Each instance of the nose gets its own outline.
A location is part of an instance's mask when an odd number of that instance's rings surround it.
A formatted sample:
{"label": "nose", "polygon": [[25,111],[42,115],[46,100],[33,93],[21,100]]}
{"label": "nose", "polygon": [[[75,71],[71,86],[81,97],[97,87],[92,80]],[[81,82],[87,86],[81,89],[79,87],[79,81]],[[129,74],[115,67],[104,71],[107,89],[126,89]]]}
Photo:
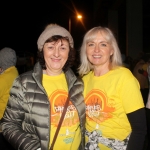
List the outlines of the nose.
{"label": "nose", "polygon": [[100,50],[100,48],[98,44],[96,44],[94,50],[94,52],[99,52]]}
{"label": "nose", "polygon": [[54,50],[54,55],[55,57],[59,57],[59,48],[56,46]]}

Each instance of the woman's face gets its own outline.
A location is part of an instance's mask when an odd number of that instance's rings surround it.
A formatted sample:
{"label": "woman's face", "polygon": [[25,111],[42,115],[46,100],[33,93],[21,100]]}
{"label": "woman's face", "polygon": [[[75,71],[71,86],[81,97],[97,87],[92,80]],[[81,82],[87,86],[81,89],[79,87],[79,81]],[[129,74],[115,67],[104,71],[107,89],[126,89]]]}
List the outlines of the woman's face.
{"label": "woman's face", "polygon": [[55,74],[56,75],[61,73],[62,72],[62,68],[63,68],[68,58],[69,50],[69,45],[68,41],[64,40],[57,40],[59,41],[48,42],[50,43],[45,43],[43,49],[44,56],[46,68],[48,68],[45,70],[51,73],[51,74]]}
{"label": "woman's face", "polygon": [[113,53],[113,50],[110,44],[105,40],[104,35],[102,35],[99,31],[96,36],[93,40],[88,42],[86,46],[86,52],[88,59],[91,63],[92,65],[93,63],[94,67],[101,67],[105,68],[103,67],[109,68],[110,61],[110,57]]}

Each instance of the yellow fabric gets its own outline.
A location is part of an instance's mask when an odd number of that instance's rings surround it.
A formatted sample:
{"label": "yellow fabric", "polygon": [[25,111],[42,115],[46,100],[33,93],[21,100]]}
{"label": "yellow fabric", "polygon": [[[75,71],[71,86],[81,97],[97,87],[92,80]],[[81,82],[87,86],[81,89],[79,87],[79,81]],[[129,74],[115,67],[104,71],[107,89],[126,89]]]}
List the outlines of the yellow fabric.
{"label": "yellow fabric", "polygon": [[[50,139],[50,143],[52,143],[53,138],[59,122],[63,109],[65,103],[68,96],[68,87],[66,81],[65,76],[62,72],[62,74],[58,76],[49,76],[44,74],[43,77],[43,85],[46,91],[50,101],[51,107],[51,122]],[[80,144],[81,140],[81,136],[79,124],[79,119],[78,114],[75,107],[74,106],[70,100],[67,110],[66,114],[61,127],[58,134],[57,139],[54,146],[54,150],[65,150],[77,150]]]}
{"label": "yellow fabric", "polygon": [[[139,84],[137,80],[132,74],[129,70],[123,67],[119,67],[115,69],[110,71],[104,75],[98,77],[94,76],[93,72],[91,72],[87,75],[83,77],[84,85],[84,94],[86,106],[86,129],[89,133],[95,130],[99,132],[103,137],[107,138],[116,139],[120,141],[124,140],[128,136],[129,136],[131,132],[131,128],[126,115],[127,114],[144,107],[144,105],[140,90]],[[103,150],[108,150],[108,147],[98,145]],[[88,139],[86,136],[86,141],[87,143]]]}
{"label": "yellow fabric", "polygon": [[15,66],[13,66],[7,69],[1,74],[0,75],[0,119],[2,118],[7,104],[9,96],[10,89],[13,83],[13,82],[18,75],[18,72]]}

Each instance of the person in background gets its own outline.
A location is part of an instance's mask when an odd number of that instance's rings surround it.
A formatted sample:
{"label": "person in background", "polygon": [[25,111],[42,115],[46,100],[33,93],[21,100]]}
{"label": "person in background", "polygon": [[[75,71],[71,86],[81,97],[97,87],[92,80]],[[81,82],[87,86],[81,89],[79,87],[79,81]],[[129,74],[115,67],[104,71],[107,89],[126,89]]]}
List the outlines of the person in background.
{"label": "person in background", "polygon": [[146,109],[147,123],[147,132],[148,130],[147,134],[148,142],[147,141],[148,145],[146,150],[149,150],[150,148],[150,141],[149,143],[150,139],[150,58],[147,64],[147,68],[146,71],[147,69],[147,74],[149,82],[149,88],[148,99],[146,105]]}
{"label": "person in background", "polygon": [[0,50],[0,131],[2,130],[1,127],[1,120],[3,116],[8,100],[9,96],[10,89],[13,83],[13,82],[18,75],[18,71],[16,67],[15,68],[17,60],[16,52],[12,49],[8,47],[4,47],[4,48]]}
{"label": "person in background", "polygon": [[137,80],[132,73],[128,68],[122,67],[122,61],[120,51],[115,38],[112,32],[109,28],[99,26],[91,29],[85,34],[80,50],[80,55],[81,63],[79,69],[79,74],[82,78],[84,83],[84,89],[83,94],[85,99],[86,109],[86,122],[85,126],[86,130],[85,135],[85,143],[86,141],[85,149],[88,150],[142,150],[144,143],[146,132],[147,130],[146,125],[146,121],[145,110],[139,84]]}
{"label": "person in background", "polygon": [[[11,89],[10,96],[8,103],[7,108],[3,117],[2,124],[3,135],[8,141],[15,149],[24,150],[46,150],[50,149],[57,150],[83,150],[85,145],[84,140],[85,109],[84,99],[82,94],[83,88],[83,84],[82,80],[76,77],[73,72],[70,68],[73,63],[75,59],[74,51],[75,52],[73,39],[69,32],[64,28],[56,24],[48,24],[39,37],[37,42],[38,50],[38,60],[35,65],[33,70],[22,74],[16,79]],[[54,139],[55,132],[57,128],[65,106],[68,97],[69,99],[69,103],[66,109],[67,111],[65,115],[59,131],[53,149],[52,146],[52,142]]]}
{"label": "person in background", "polygon": [[147,70],[147,63],[149,58],[148,57],[146,54],[143,54],[139,59],[139,60],[136,64],[133,70],[133,74],[137,79],[139,82],[140,86],[140,90],[144,101],[144,105],[146,105],[148,96],[149,88],[148,79],[147,72],[146,68]]}
{"label": "person in background", "polygon": [[150,59],[148,55],[144,53],[143,54],[142,56],[141,56],[134,69],[133,72],[135,76],[139,81],[141,86],[141,91],[145,106],[146,111],[147,125],[147,136],[145,142],[145,149],[143,150],[149,150],[150,148],[150,142],[149,144],[150,138],[150,109],[149,105],[150,107],[149,100],[149,85],[150,85],[148,80],[149,80],[150,77],[149,76],[150,73],[149,70]]}

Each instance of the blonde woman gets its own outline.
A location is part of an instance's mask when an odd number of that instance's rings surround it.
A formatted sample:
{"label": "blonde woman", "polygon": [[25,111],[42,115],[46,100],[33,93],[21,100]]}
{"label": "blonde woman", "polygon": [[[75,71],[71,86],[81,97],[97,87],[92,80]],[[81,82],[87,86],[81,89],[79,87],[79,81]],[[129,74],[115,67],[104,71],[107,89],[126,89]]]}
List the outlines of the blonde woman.
{"label": "blonde woman", "polygon": [[145,110],[143,100],[140,92],[140,88],[139,84],[137,80],[132,74],[128,68],[122,67],[122,63],[120,51],[117,44],[116,40],[111,30],[105,27],[98,26],[93,28],[86,33],[84,37],[82,45],[80,50],[81,64],[79,68],[79,73],[82,78],[84,82],[84,90],[83,92],[85,100],[86,108],[86,125],[85,123],[86,131],[85,135],[86,141],[86,145],[85,149],[90,150],[142,150],[146,133],[146,123]]}

